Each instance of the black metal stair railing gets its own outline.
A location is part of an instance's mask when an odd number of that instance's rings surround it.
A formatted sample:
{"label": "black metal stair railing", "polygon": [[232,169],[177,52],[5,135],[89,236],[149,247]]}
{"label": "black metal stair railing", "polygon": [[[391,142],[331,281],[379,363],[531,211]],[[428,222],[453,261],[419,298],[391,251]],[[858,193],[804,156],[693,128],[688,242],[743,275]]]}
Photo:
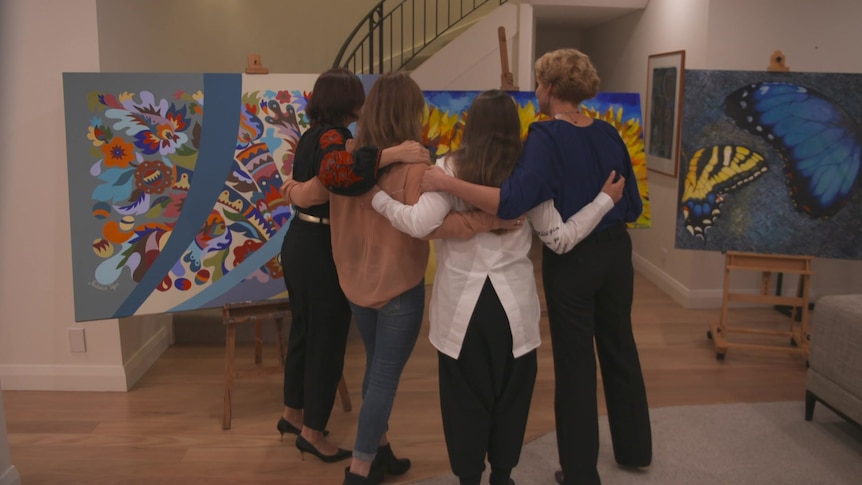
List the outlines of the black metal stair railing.
{"label": "black metal stair railing", "polygon": [[429,48],[437,39],[469,19],[475,18],[482,7],[492,8],[504,4],[506,0],[382,0],[361,20],[345,41],[336,58],[333,67],[345,67],[358,74],[382,73],[401,70]]}

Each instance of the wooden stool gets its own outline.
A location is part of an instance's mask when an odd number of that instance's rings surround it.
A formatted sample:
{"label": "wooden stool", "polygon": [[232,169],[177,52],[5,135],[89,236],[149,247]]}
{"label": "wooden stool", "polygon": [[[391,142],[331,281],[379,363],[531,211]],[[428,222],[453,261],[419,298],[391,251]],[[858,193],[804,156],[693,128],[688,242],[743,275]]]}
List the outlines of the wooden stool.
{"label": "wooden stool", "polygon": [[[282,336],[283,320],[290,317],[290,304],[288,298],[250,302],[232,303],[223,305],[223,321],[226,331],[225,370],[225,381],[222,428],[226,430],[231,428],[231,402],[234,379],[240,377],[235,368],[236,324],[253,322],[255,326],[255,332],[254,369],[243,373],[243,375],[259,375],[283,372],[285,359],[284,340]],[[279,350],[279,365],[263,367],[262,362],[263,338],[263,324],[265,320],[273,321],[275,325],[277,345]],[[344,412],[349,412],[352,408],[348,390],[342,375],[338,388],[339,394]]]}

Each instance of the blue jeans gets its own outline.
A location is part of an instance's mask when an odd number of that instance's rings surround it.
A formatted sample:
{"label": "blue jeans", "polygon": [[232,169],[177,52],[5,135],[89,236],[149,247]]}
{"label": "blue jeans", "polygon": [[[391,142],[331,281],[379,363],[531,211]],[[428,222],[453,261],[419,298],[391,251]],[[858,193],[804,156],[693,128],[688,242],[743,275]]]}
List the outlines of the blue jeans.
{"label": "blue jeans", "polygon": [[351,308],[366,351],[366,369],[362,387],[363,400],[359,414],[357,436],[352,456],[361,460],[371,461],[375,457],[382,435],[387,431],[389,418],[401,373],[416,343],[423,318],[425,298],[425,286],[424,282],[394,298],[381,308],[371,308],[361,307],[351,303]]}

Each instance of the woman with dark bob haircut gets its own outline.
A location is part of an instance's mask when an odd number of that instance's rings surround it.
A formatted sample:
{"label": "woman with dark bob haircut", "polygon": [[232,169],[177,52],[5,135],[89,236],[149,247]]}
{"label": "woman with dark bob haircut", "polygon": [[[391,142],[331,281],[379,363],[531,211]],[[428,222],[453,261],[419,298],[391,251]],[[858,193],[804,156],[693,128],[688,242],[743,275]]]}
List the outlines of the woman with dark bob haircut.
{"label": "woman with dark bob haircut", "polygon": [[597,95],[600,80],[588,56],[575,49],[560,49],[544,55],[535,62],[539,109],[552,120],[532,124],[518,164],[500,188],[478,186],[430,169],[422,180],[424,190],[444,190],[504,219],[517,217],[550,198],[565,221],[594,199],[612,170],[626,178],[622,199],[604,216],[593,233],[563,255],[543,246],[542,271],[552,342],[555,377],[555,409],[558,452],[563,471],[556,473],[559,483],[600,484],[597,466],[599,444],[598,425],[596,350],[599,360],[616,463],[628,467],[646,467],[652,462],[651,432],[645,387],[631,324],[633,288],[632,244],[624,223],[636,220],[643,208],[627,148],[614,126],[581,113],[580,103]]}
{"label": "woman with dark bob haircut", "polygon": [[[303,453],[308,452],[327,462],[338,461],[352,456],[350,451],[339,448],[327,440],[325,428],[330,416],[342,370],[351,314],[348,302],[340,286],[333,258],[329,220],[329,204],[327,200],[321,203],[295,207],[295,215],[283,241],[281,256],[285,283],[291,304],[292,318],[284,370],[284,411],[276,426],[282,437],[286,433],[297,434],[296,447]],[[332,158],[355,158],[355,171],[375,170],[379,161],[381,166],[401,159],[428,160],[428,151],[419,144],[405,144],[381,151],[374,147],[364,147],[352,153],[345,146],[352,136],[347,126],[357,120],[365,99],[364,89],[358,77],[346,69],[333,69],[320,75],[316,81],[306,111],[311,123],[310,129],[303,134],[296,148],[291,179],[301,181],[316,179],[323,161]]]}

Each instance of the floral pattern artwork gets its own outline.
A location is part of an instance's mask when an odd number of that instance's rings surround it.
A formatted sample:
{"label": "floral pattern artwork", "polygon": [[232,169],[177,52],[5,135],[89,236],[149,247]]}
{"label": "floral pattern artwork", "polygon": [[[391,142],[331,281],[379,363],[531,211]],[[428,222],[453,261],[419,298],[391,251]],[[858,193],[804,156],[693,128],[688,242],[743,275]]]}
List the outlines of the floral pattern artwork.
{"label": "floral pattern artwork", "polygon": [[283,271],[279,259],[281,240],[292,216],[291,209],[278,192],[285,175],[291,172],[296,145],[309,124],[305,111],[316,75],[245,76],[237,74],[166,74],[66,73],[64,77],[75,312],[78,321],[217,307],[227,302],[284,297]]}
{"label": "floral pattern artwork", "polygon": [[[105,261],[95,269],[97,284],[111,286],[126,275],[137,283],[171,234],[193,180],[200,139],[200,126],[204,103],[203,93],[176,92],[173,100],[158,99],[149,91],[136,93],[91,93],[90,103],[94,116],[90,121],[86,136],[92,143],[95,161],[89,173],[100,182],[93,191],[93,216],[104,221],[100,236],[93,241],[94,252]],[[183,256],[164,279],[158,290],[167,291],[173,288],[183,291],[218,280],[273,236],[290,219],[290,210],[279,194],[283,174],[291,169],[294,150],[301,134],[308,126],[304,111],[310,92],[284,90],[245,93],[242,99],[234,165],[216,205]],[[282,268],[276,256],[251,276],[263,281],[282,278]]]}
{"label": "floral pattern artwork", "polygon": [[[124,276],[138,282],[173,230],[192,180],[200,141],[200,130],[204,101],[202,92],[189,93],[177,91],[173,100],[155,97],[151,91],[113,93],[91,92],[87,100],[92,115],[84,135],[92,144],[90,152],[93,161],[89,173],[97,181],[91,195],[93,217],[102,221],[101,234],[95,234],[92,246],[96,255],[105,260],[95,268],[95,283],[107,287],[114,285]],[[187,289],[197,280],[199,284],[209,279],[209,271],[199,268],[179,265],[165,279],[159,289],[164,291],[172,287]]]}
{"label": "floral pattern artwork", "polygon": [[[639,93],[600,93],[595,97],[584,102],[581,107],[585,114],[607,122],[616,127],[628,148],[643,203],[643,211],[639,219],[628,227],[650,227],[651,221],[643,131]],[[467,110],[479,91],[424,91],[427,109],[424,125],[424,143],[439,157],[456,149],[460,144]],[[517,104],[522,128],[522,136],[526,137],[531,123],[548,119],[538,111],[538,103],[533,92],[511,92]]]}

